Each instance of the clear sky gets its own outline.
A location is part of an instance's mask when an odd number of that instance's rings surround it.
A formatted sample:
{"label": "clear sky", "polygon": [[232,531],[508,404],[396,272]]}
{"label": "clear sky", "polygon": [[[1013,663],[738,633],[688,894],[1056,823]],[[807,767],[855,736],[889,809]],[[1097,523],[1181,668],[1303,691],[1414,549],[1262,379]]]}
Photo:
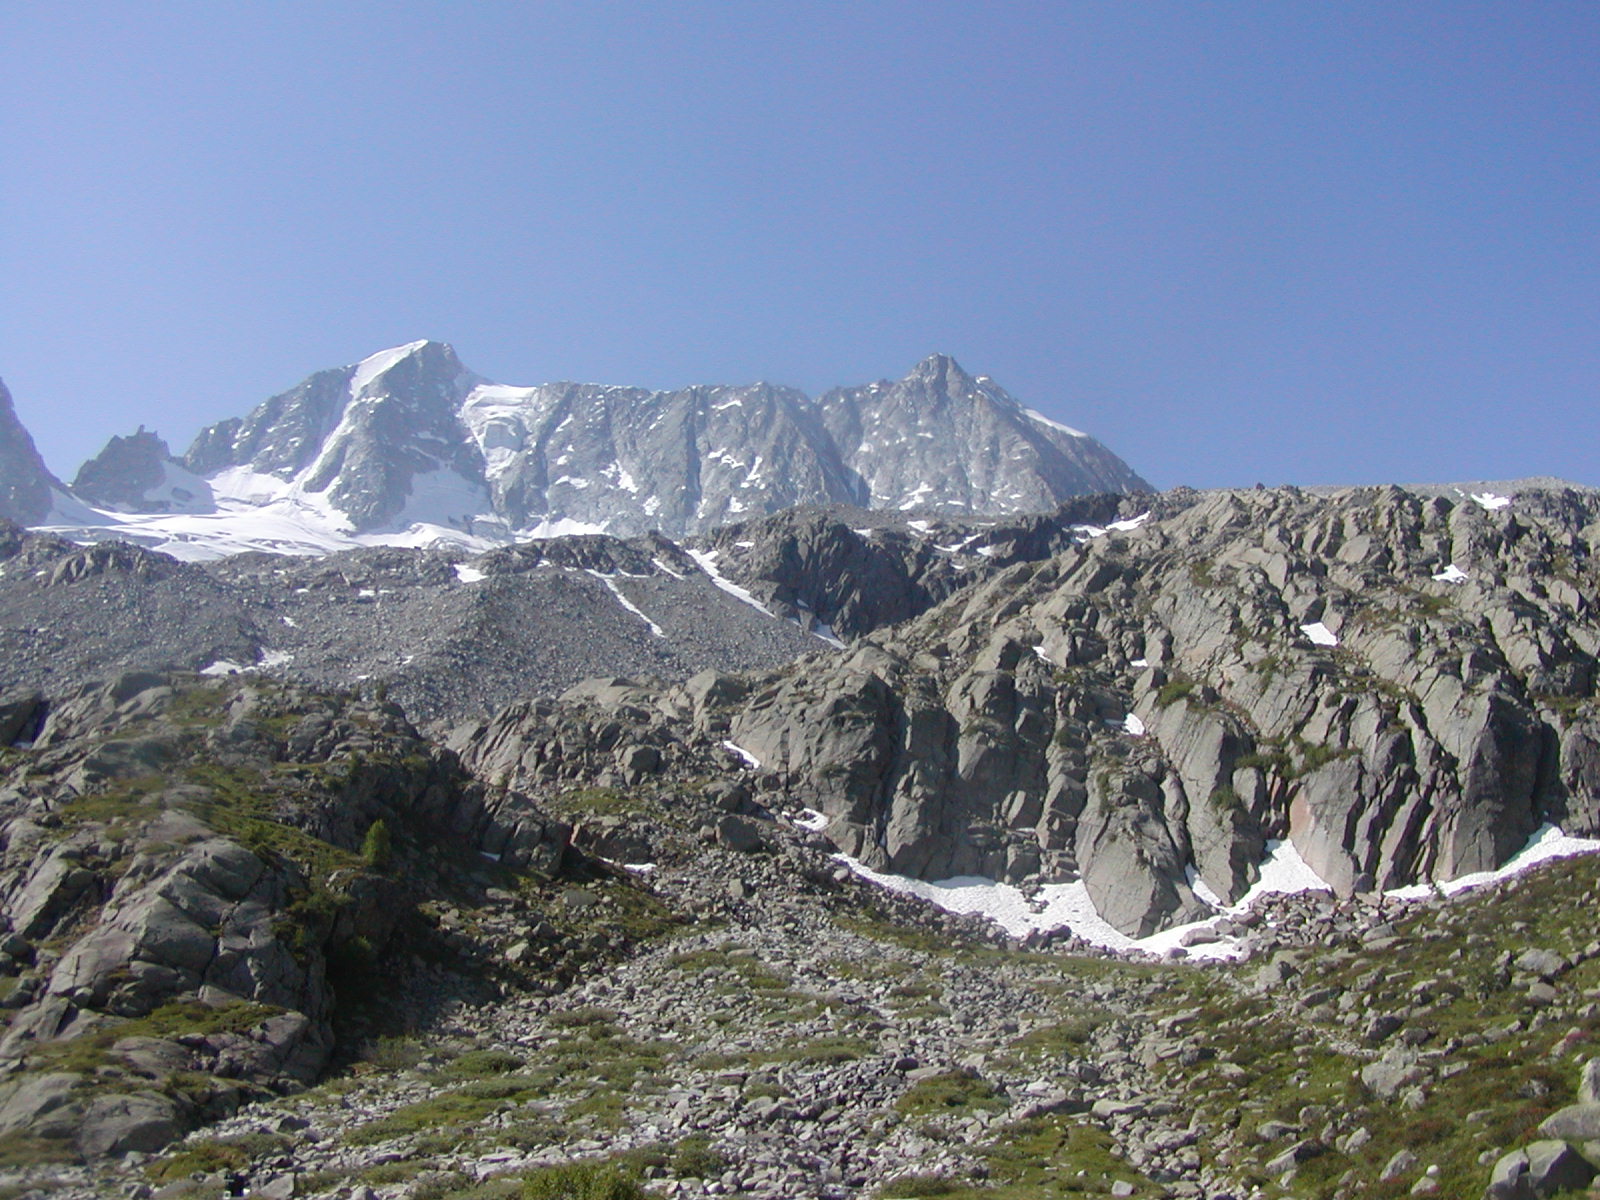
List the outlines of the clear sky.
{"label": "clear sky", "polygon": [[945,351],[1049,415],[1094,433],[1157,485],[1419,481],[1553,474],[1600,485],[1600,4],[1554,0],[1211,3],[838,2],[299,2],[7,2],[0,10],[0,371],[52,469],[67,477],[112,434],[153,426],[181,452],[201,425],[243,412],[309,374],[421,336],[449,341],[476,372],[506,384],[575,379],[660,387],[767,379],[808,390],[900,375],[928,352]]}

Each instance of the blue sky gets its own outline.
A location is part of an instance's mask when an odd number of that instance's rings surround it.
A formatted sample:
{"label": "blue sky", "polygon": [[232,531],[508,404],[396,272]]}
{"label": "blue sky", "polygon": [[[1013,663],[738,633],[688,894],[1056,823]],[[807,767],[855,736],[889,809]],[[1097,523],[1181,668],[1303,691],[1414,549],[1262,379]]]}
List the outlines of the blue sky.
{"label": "blue sky", "polygon": [[1157,485],[1413,481],[1553,474],[1600,485],[1600,5],[1581,3],[841,3],[299,3],[14,3],[0,7],[0,278],[0,371],[53,470],[67,477],[112,434],[155,427],[180,451],[202,424],[240,413],[313,371],[423,336],[448,340],[478,373],[508,384],[570,378],[661,387],[767,378],[809,391],[900,374],[930,351],[947,351],[1045,413],[1096,434]]}

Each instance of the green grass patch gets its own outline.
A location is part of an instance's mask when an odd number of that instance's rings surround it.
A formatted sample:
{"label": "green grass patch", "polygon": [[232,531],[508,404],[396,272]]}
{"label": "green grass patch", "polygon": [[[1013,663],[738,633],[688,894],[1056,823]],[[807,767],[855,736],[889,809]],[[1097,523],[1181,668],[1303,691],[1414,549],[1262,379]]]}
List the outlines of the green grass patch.
{"label": "green grass patch", "polygon": [[1027,1056],[1040,1056],[1070,1058],[1079,1056],[1092,1040],[1094,1034],[1110,1017],[1100,1009],[1083,1012],[1053,1023],[1036,1027],[1013,1041],[1011,1047]]}
{"label": "green grass patch", "polygon": [[622,1167],[612,1162],[581,1162],[548,1167],[523,1176],[521,1180],[521,1200],[646,1200],[647,1194],[636,1179]]}
{"label": "green grass patch", "polygon": [[92,1073],[110,1062],[113,1042],[129,1037],[172,1038],[187,1034],[248,1033],[284,1010],[241,1000],[214,1007],[192,1000],[177,1000],[164,1004],[143,1017],[119,1021],[112,1019],[75,1038],[40,1043],[29,1050],[30,1059],[47,1070]]}
{"label": "green grass patch", "polygon": [[919,1080],[896,1101],[895,1109],[908,1117],[948,1114],[953,1111],[996,1110],[1005,1107],[1005,1102],[988,1082],[970,1071],[956,1070]]}
{"label": "green grass patch", "polygon": [[0,1135],[0,1169],[16,1169],[71,1162],[75,1160],[76,1156],[70,1144],[63,1140],[39,1138],[22,1131],[15,1131]]}
{"label": "green grass patch", "polygon": [[1156,707],[1164,709],[1190,696],[1193,692],[1196,686],[1193,681],[1179,678],[1170,680],[1158,690],[1156,698]]}
{"label": "green grass patch", "polygon": [[794,1043],[751,1053],[747,1060],[753,1065],[764,1065],[781,1063],[812,1064],[835,1064],[858,1060],[872,1054],[873,1047],[861,1039],[845,1037],[825,1037],[813,1041]]}
{"label": "green grass patch", "polygon": [[622,816],[645,816],[659,811],[659,806],[647,799],[615,788],[584,788],[563,793],[549,802],[550,809],[559,815],[573,817]]}
{"label": "green grass patch", "polygon": [[472,1127],[503,1107],[542,1097],[544,1093],[540,1087],[485,1087],[469,1085],[398,1108],[392,1112],[358,1127],[348,1133],[345,1140],[351,1146],[362,1146],[418,1134],[432,1134],[444,1148],[471,1140],[478,1132]]}
{"label": "green grass patch", "polygon": [[241,1170],[249,1165],[250,1156],[243,1148],[217,1140],[207,1140],[192,1144],[181,1150],[165,1156],[150,1164],[145,1169],[147,1177],[156,1184],[166,1184],[186,1179],[195,1174],[211,1174]]}
{"label": "green grass patch", "polygon": [[456,1079],[478,1079],[511,1073],[523,1067],[526,1063],[522,1057],[507,1051],[496,1049],[472,1050],[452,1060],[444,1069],[443,1073],[446,1077]]}

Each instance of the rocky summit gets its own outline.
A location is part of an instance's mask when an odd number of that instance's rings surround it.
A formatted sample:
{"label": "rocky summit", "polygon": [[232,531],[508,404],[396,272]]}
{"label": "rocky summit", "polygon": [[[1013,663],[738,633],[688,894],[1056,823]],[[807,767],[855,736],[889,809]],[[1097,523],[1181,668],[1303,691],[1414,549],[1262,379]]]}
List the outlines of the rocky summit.
{"label": "rocky summit", "polygon": [[[1043,511],[1074,495],[1149,489],[1135,472],[1096,440],[1025,407],[987,376],[972,377],[948,356],[932,355],[901,380],[833,390],[816,399],[774,384],[696,386],[672,391],[571,383],[516,387],[490,383],[471,373],[444,343],[420,341],[316,374],[249,413],[205,428],[181,458],[146,430],[110,442],[60,494],[48,527],[82,542],[109,535],[199,559],[256,549],[316,554],[366,544],[490,546],[567,532],[688,535],[799,505],[830,505],[975,516]],[[45,507],[20,510],[26,524],[45,524]]]}
{"label": "rocky summit", "polygon": [[4,383],[0,381],[0,519],[26,524],[43,523],[52,508],[52,486],[59,486],[39,455],[31,436],[16,415],[12,398]]}
{"label": "rocky summit", "polygon": [[[1120,464],[938,356],[900,380],[809,399],[771,386],[646,394],[576,385],[506,390],[470,377],[444,345],[421,342],[330,373],[204,434],[182,460],[149,431],[116,440],[65,489],[0,421],[13,521],[0,523],[0,1192],[20,1197],[635,1200],[640,1197],[1011,1200],[1099,1195],[1229,1200],[1584,1196],[1600,1171],[1600,706],[1600,493],[1556,483],[1149,493]],[[465,498],[473,519],[396,545],[361,543]]]}

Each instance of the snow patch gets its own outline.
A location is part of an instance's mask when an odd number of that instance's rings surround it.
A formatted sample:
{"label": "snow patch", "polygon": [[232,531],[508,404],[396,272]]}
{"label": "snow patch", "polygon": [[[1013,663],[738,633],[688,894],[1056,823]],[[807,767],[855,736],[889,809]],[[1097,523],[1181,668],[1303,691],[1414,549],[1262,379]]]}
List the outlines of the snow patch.
{"label": "snow patch", "polygon": [[456,563],[453,568],[460,583],[475,583],[484,581],[488,576],[482,570],[463,563]]}
{"label": "snow patch", "polygon": [[1147,731],[1145,724],[1136,714],[1129,712],[1124,719],[1123,726],[1126,733],[1135,737],[1144,736]]}
{"label": "snow patch", "polygon": [[1470,498],[1487,511],[1492,511],[1507,507],[1511,504],[1511,498],[1498,495],[1491,492],[1472,493]]}
{"label": "snow patch", "polygon": [[219,677],[253,673],[287,665],[294,660],[294,654],[279,650],[263,650],[258,661],[253,664],[242,664],[226,659],[216,661],[201,669],[199,673],[206,676]]}
{"label": "snow patch", "polygon": [[828,823],[828,819],[826,815],[815,809],[807,808],[802,811],[802,817],[792,819],[792,823],[797,827],[813,832],[820,832],[825,829]]}
{"label": "snow patch", "polygon": [[721,745],[740,759],[751,769],[757,769],[761,768],[761,762],[751,753],[730,740],[724,740]]}
{"label": "snow patch", "polygon": [[703,551],[690,549],[686,552],[695,561],[718,588],[769,617],[776,619],[775,614],[757,599],[747,590],[729,580],[720,573],[715,564],[719,551]]}
{"label": "snow patch", "polygon": [[1339,645],[1339,638],[1321,622],[1317,622],[1300,626],[1302,632],[1313,644],[1332,647]]}
{"label": "snow patch", "polygon": [[1504,881],[1544,862],[1577,855],[1600,852],[1600,840],[1567,836],[1555,825],[1546,823],[1535,832],[1523,849],[1497,869],[1465,875],[1449,881],[1413,885],[1387,892],[1388,897],[1405,900],[1426,899],[1438,893],[1453,895],[1465,890]]}
{"label": "snow patch", "polygon": [[614,577],[590,569],[587,573],[602,581],[611,592],[621,606],[644,622],[654,636],[665,639],[666,635],[660,626],[651,619],[622,593]]}
{"label": "snow patch", "polygon": [[1092,540],[1104,536],[1110,532],[1130,532],[1141,527],[1151,519],[1152,513],[1148,511],[1131,518],[1114,521],[1103,527],[1090,524],[1076,525],[1070,527],[1080,541]]}
{"label": "snow patch", "polygon": [[830,625],[815,618],[807,631],[820,640],[837,649],[847,649],[846,645],[836,634]]}
{"label": "snow patch", "polygon": [[1457,584],[1465,582],[1469,577],[1467,573],[1455,564],[1451,563],[1440,572],[1431,577],[1435,581]]}
{"label": "snow patch", "polygon": [[[1024,937],[1033,932],[1065,929],[1083,940],[1117,952],[1141,952],[1160,956],[1180,947],[1184,936],[1193,930],[1207,928],[1225,916],[1237,916],[1266,894],[1332,890],[1307,866],[1288,841],[1268,841],[1258,883],[1235,906],[1227,906],[1197,877],[1192,877],[1196,896],[1219,910],[1215,917],[1162,931],[1140,940],[1129,937],[1106,922],[1095,910],[1084,882],[1043,885],[1031,900],[1015,886],[969,875],[931,882],[875,871],[848,855],[834,855],[855,874],[886,889],[924,899],[952,913],[981,915],[994,921],[1014,937]],[[1244,949],[1235,939],[1225,938],[1185,949],[1188,958],[1230,960],[1241,957]]]}

